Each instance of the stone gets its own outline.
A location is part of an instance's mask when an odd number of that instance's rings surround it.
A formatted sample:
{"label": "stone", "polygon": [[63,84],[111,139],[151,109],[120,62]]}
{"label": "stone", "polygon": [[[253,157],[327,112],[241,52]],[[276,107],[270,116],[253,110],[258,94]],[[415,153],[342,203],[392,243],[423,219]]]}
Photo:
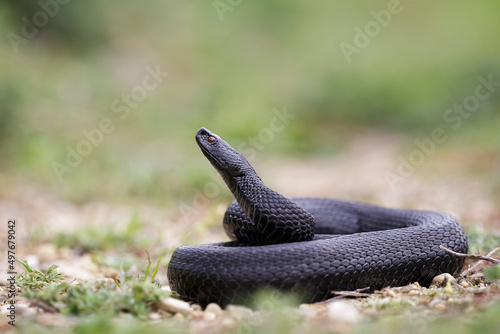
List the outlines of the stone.
{"label": "stone", "polygon": [[431,283],[432,286],[441,287],[445,287],[448,283],[449,282],[455,282],[455,278],[451,275],[448,273],[443,273],[433,278],[432,282]]}
{"label": "stone", "polygon": [[328,318],[332,321],[337,324],[344,325],[349,325],[347,326],[353,325],[357,323],[361,320],[361,315],[357,308],[345,301],[333,301],[328,304]]}
{"label": "stone", "polygon": [[190,306],[190,304],[184,301],[177,299],[169,297],[161,297],[157,305],[158,308],[168,311],[172,313],[179,313],[183,315],[189,315],[193,310]]}

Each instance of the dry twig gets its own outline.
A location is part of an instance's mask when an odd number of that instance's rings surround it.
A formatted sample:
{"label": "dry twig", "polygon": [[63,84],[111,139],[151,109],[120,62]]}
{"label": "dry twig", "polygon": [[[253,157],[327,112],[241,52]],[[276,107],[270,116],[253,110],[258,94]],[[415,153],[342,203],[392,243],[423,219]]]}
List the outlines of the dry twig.
{"label": "dry twig", "polygon": [[[474,272],[477,269],[481,269],[483,265],[483,264],[482,260],[480,260],[476,262],[471,266],[463,272],[461,273],[460,277],[463,278],[467,276],[470,272]],[[500,250],[500,247],[497,247],[491,251],[485,256],[490,257],[495,253]]]}
{"label": "dry twig", "polygon": [[362,292],[369,289],[369,287],[365,287],[367,288],[363,288],[352,291],[331,291],[332,295],[337,295],[331,299],[339,299],[345,297],[362,297],[360,298],[368,297],[372,295],[372,293],[368,293]]}
{"label": "dry twig", "polygon": [[46,303],[42,301],[30,301],[30,306],[38,307],[39,308],[45,312],[50,313],[55,313],[59,312],[59,309]]}
{"label": "dry twig", "polygon": [[473,254],[465,254],[456,252],[449,249],[441,245],[438,247],[448,253],[458,257],[474,259],[479,260],[483,260],[491,262],[496,264],[500,263],[500,260],[491,257],[492,254],[497,251],[500,250],[500,247],[496,248],[486,256]]}

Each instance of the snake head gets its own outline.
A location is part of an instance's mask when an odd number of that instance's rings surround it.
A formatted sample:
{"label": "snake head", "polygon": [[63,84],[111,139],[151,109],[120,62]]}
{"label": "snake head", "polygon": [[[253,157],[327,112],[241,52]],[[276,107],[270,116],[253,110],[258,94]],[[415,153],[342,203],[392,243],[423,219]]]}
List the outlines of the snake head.
{"label": "snake head", "polygon": [[217,135],[203,127],[198,130],[196,136],[196,140],[204,155],[216,169],[226,181],[231,178],[240,177],[245,176],[249,171],[253,171],[253,169],[245,157],[234,149],[226,142]]}

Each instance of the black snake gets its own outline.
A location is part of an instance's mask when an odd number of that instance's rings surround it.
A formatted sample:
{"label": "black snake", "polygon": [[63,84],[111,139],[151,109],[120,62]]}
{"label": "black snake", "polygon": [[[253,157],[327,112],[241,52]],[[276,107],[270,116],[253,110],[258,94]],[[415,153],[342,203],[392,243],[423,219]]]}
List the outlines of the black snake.
{"label": "black snake", "polygon": [[427,211],[393,209],[359,203],[320,198],[286,198],[265,186],[253,168],[245,158],[222,139],[205,128],[200,128],[196,135],[197,142],[204,154],[221,175],[236,199],[229,207],[224,218],[223,225],[226,232],[233,241],[221,243],[178,247],[169,262],[168,275],[171,289],[178,292],[182,299],[196,302],[203,306],[213,302],[223,305],[243,302],[259,288],[268,287],[294,292],[304,302],[316,302],[332,297],[331,291],[348,290],[367,288],[371,291],[388,286],[400,286],[415,282],[428,286],[433,277],[441,273],[456,273],[464,265],[464,260],[449,254],[440,249],[439,244],[457,252],[466,252],[468,247],[465,233],[456,219],[449,214]]}

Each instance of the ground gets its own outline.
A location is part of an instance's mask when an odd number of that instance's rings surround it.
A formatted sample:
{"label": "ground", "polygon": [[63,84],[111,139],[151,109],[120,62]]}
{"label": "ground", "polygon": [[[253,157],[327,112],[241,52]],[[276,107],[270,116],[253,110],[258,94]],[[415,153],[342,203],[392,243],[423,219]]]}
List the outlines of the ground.
{"label": "ground", "polygon": [[[55,192],[37,184],[14,178],[8,179],[0,194],[0,215],[6,226],[9,219],[15,219],[15,256],[44,273],[53,264],[58,265],[57,271],[66,277],[61,284],[57,279],[35,290],[25,285],[17,293],[16,329],[35,331],[52,330],[60,333],[68,326],[83,333],[99,328],[103,331],[168,329],[198,333],[241,332],[303,332],[310,329],[319,332],[372,332],[377,329],[393,332],[438,332],[455,325],[458,332],[491,332],[500,325],[498,321],[500,291],[495,282],[498,278],[491,269],[484,278],[481,268],[466,277],[424,288],[414,284],[407,287],[387,289],[367,297],[362,294],[311,305],[297,305],[286,297],[271,292],[256,298],[254,310],[233,305],[224,311],[214,305],[203,311],[197,306],[173,301],[165,272],[169,257],[176,246],[225,240],[220,221],[230,198],[224,184],[215,176],[205,186],[193,191],[192,201],[175,203],[165,207],[145,202],[100,201],[77,203],[63,199]],[[423,155],[424,161],[401,174],[398,169],[405,156],[399,135],[378,134],[360,135],[341,153],[332,158],[305,157],[286,158],[258,157],[252,162],[263,180],[277,191],[288,196],[320,196],[359,201],[394,207],[443,211],[455,215],[466,229],[471,244],[470,253],[485,253],[499,245],[495,234],[500,228],[500,212],[497,189],[483,171],[493,167],[486,163],[471,171],[468,162],[489,156],[466,148],[459,151],[439,147],[433,155]],[[111,316],[105,319],[97,315],[107,312],[105,301],[92,301],[100,295],[105,295],[111,305]],[[1,303],[8,302],[9,287],[6,276],[2,281]],[[9,317],[2,317],[0,328],[7,332],[16,330],[8,323]],[[77,292],[88,304],[82,306],[69,297]],[[146,280],[147,252],[151,255],[152,263]],[[160,261],[153,285],[150,281],[156,261]],[[1,235],[3,244],[7,245],[7,228]],[[7,260],[0,264],[2,273],[7,272]],[[26,271],[17,261],[15,267],[18,273]],[[389,173],[400,176],[395,183],[388,177]],[[28,280],[17,277],[19,286]],[[78,290],[73,286],[86,281]],[[131,298],[142,302],[129,304]],[[1,311],[8,314],[6,303]]]}

